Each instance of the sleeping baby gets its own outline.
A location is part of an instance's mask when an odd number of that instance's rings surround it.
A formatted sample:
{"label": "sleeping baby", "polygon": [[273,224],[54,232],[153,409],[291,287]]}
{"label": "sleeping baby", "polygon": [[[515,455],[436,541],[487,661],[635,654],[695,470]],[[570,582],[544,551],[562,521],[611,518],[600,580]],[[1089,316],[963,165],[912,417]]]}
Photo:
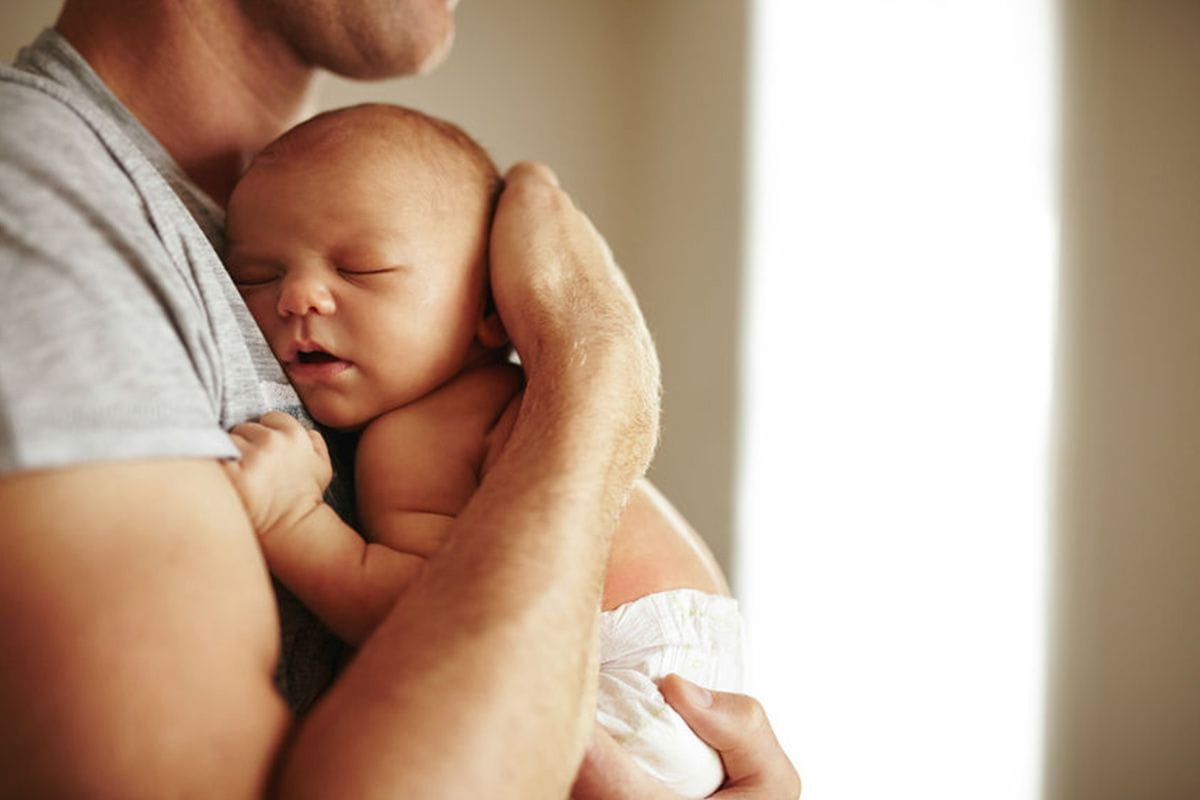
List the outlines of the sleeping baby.
{"label": "sleeping baby", "polygon": [[[258,155],[229,200],[226,261],[229,273],[312,418],[335,430],[360,431],[354,469],[360,536],[325,504],[295,514],[300,499],[291,480],[299,456],[261,447],[270,428],[296,433],[300,423],[277,412],[231,431],[246,464],[253,455],[257,478],[233,465],[229,470],[247,508],[272,573],[352,646],[364,640],[451,535],[451,525],[503,451],[522,402],[524,380],[488,291],[487,255],[491,216],[502,180],[486,152],[456,126],[411,110],[389,105],[365,105],[322,114],[291,130]],[[661,495],[645,481],[636,486],[614,537],[602,599],[598,721],[648,773],[686,797],[705,797],[725,780],[721,761],[662,699],[656,682],[670,672],[723,692],[740,689],[740,618],[723,578],[699,537]],[[323,491],[332,474],[319,435],[285,436],[298,447],[317,448],[325,464],[314,479]]]}

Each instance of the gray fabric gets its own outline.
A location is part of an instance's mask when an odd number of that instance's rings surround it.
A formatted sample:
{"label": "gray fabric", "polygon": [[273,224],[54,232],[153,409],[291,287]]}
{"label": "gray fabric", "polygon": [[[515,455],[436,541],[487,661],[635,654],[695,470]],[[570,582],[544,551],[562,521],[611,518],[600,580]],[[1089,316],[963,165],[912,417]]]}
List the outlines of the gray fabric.
{"label": "gray fabric", "polygon": [[[216,256],[223,223],[223,211],[192,183],[63,38],[49,30],[19,55],[15,68],[0,69],[0,473],[101,461],[174,457],[227,457],[237,454],[224,430],[273,408],[300,414],[300,404]],[[281,597],[285,653],[279,681],[294,708],[303,708],[329,679],[337,649],[329,635],[287,595]]]}

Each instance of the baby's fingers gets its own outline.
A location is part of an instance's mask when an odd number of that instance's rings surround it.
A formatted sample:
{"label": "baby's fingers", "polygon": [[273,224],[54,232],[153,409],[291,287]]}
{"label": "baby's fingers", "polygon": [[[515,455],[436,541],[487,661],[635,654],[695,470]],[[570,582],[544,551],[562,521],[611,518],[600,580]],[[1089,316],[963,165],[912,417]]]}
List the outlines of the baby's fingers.
{"label": "baby's fingers", "polygon": [[234,426],[229,432],[230,437],[243,455],[255,446],[261,447],[271,438],[274,433],[271,429],[258,422],[248,422]]}
{"label": "baby's fingers", "polygon": [[229,433],[236,443],[239,437],[248,444],[246,448],[239,445],[239,450],[245,455],[248,449],[269,447],[273,444],[277,446],[296,446],[307,439],[314,432],[304,429],[297,420],[282,412],[273,411],[265,414],[257,421],[243,423],[233,427]]}
{"label": "baby's fingers", "polygon": [[329,461],[329,456],[328,447],[323,437],[317,430],[307,430],[314,451],[322,460]]}
{"label": "baby's fingers", "polygon": [[290,415],[280,411],[270,411],[260,417],[258,422],[267,428],[294,435],[298,435],[305,430],[298,420]]}

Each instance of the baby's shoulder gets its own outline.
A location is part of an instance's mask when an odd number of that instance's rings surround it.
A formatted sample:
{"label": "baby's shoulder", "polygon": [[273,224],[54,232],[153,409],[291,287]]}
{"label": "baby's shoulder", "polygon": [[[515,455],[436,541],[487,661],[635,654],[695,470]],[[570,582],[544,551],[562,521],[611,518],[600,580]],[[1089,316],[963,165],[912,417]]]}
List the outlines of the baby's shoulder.
{"label": "baby's shoulder", "polygon": [[446,402],[465,402],[473,405],[488,404],[498,406],[502,409],[513,396],[524,388],[525,378],[521,367],[513,363],[503,362],[474,368],[463,372],[432,395],[446,394]]}
{"label": "baby's shoulder", "polygon": [[487,365],[465,371],[426,398],[432,411],[444,417],[456,420],[458,424],[471,423],[485,432],[493,426],[514,397],[523,390],[525,382],[524,374],[519,366],[509,363]]}
{"label": "baby's shoulder", "polygon": [[465,371],[427,395],[402,407],[386,413],[371,423],[367,431],[375,436],[405,433],[409,435],[418,430],[441,441],[464,439],[483,439],[497,422],[510,402],[524,388],[524,374],[518,365],[503,363],[484,366]]}
{"label": "baby's shoulder", "polygon": [[394,493],[394,479],[403,476],[411,489],[455,479],[476,480],[492,448],[492,442],[507,408],[518,404],[525,381],[521,369],[509,363],[482,367],[465,372],[419,400],[385,413],[368,424],[360,438],[356,456],[360,503],[371,486],[382,487],[381,491]]}

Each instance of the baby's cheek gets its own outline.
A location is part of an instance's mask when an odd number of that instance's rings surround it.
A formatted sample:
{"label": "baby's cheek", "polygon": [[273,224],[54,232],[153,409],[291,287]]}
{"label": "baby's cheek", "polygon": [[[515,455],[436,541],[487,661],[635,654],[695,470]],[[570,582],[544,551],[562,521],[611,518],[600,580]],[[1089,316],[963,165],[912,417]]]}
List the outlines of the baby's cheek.
{"label": "baby's cheek", "polygon": [[275,318],[273,298],[269,292],[260,290],[241,293],[253,318],[260,328],[266,331]]}

